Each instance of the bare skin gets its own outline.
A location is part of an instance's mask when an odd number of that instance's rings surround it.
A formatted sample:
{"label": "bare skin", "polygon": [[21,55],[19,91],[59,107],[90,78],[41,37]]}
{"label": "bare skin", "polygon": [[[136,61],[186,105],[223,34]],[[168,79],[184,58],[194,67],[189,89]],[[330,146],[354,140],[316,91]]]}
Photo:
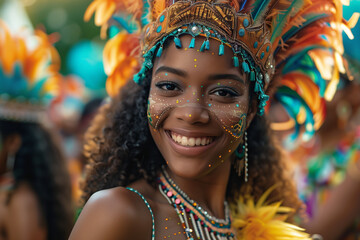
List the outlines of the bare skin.
{"label": "bare skin", "polygon": [[[211,49],[203,53],[198,51],[202,43],[199,37],[195,49],[177,49],[172,42],[164,51],[160,59],[155,62],[149,100],[150,104],[149,113],[156,120],[150,126],[150,130],[155,141],[168,165],[167,170],[172,178],[185,193],[215,217],[224,218],[224,203],[231,163],[234,157],[234,152],[242,140],[241,136],[235,138],[225,130],[227,126],[238,122],[241,114],[247,114],[246,128],[250,124],[251,120],[256,112],[249,108],[249,84],[240,71],[232,65],[232,50],[227,48],[224,56],[217,56],[219,42],[211,39]],[[86,204],[70,236],[70,240],[89,240],[96,239],[111,240],[132,239],[136,240],[151,239],[152,222],[148,208],[138,195],[122,187],[118,187],[95,193]],[[151,186],[144,180],[140,180],[128,186],[139,191],[149,203],[153,211],[155,219],[155,239],[185,239],[184,230],[179,223],[179,219],[174,209],[161,194],[158,189]],[[181,147],[171,139],[169,132],[175,132],[189,138],[196,137],[213,136],[213,141],[208,151],[195,150],[190,147]],[[181,40],[184,47],[189,45],[191,37],[182,35]],[[230,88],[235,93],[230,95]]]}
{"label": "bare skin", "polygon": [[9,203],[6,203],[8,196],[7,192],[0,192],[0,233],[1,231],[0,238],[2,240],[43,240],[47,239],[46,228],[43,223],[39,204],[35,194],[27,184],[21,184],[12,194]]}
{"label": "bare skin", "polygon": [[[47,231],[44,225],[38,200],[36,195],[28,184],[22,183],[10,192],[8,191],[0,191],[0,240],[43,240],[47,239]],[[7,169],[7,156],[10,154],[15,154],[21,146],[21,137],[15,133],[4,140],[2,149],[0,149],[0,177],[10,169]]]}

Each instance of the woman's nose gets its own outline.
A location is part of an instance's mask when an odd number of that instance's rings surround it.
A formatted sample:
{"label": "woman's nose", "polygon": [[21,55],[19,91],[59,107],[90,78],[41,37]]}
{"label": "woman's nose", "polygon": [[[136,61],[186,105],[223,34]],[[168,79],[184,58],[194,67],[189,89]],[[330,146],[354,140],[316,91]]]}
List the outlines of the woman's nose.
{"label": "woman's nose", "polygon": [[210,121],[210,117],[209,113],[206,108],[205,108],[200,104],[194,103],[192,104],[188,104],[184,106],[180,106],[175,109],[174,110],[174,115],[178,120],[185,121],[190,124],[205,124],[209,122]]}

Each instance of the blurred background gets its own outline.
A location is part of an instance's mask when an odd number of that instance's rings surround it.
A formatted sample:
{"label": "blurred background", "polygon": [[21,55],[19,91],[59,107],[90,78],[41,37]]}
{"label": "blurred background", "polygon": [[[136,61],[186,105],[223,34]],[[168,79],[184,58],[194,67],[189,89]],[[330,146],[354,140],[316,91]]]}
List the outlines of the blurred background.
{"label": "blurred background", "polygon": [[[103,67],[102,53],[106,40],[100,38],[100,28],[95,26],[93,20],[84,23],[83,18],[85,11],[92,0],[0,0],[0,19],[6,22],[12,32],[24,31],[24,29],[43,29],[47,34],[51,34],[56,41],[54,45],[60,55],[61,61],[60,74],[64,76],[61,97],[51,103],[49,113],[53,128],[61,137],[61,146],[64,150],[67,166],[71,178],[73,203],[76,207],[80,198],[80,190],[79,185],[85,164],[85,159],[82,153],[82,141],[83,135],[97,110],[107,96],[105,88],[106,78]],[[301,146],[292,146],[288,153],[294,160],[295,176],[299,190],[299,195],[310,210],[314,210],[308,215],[316,215],[314,208],[318,207],[318,202],[322,203],[328,194],[320,191],[318,187],[330,189],[329,185],[339,185],[345,177],[346,164],[341,163],[341,168],[328,165],[330,161],[321,159],[323,165],[315,164],[320,162],[317,157],[321,155],[322,150],[319,144],[320,135]],[[344,34],[344,40],[345,54],[349,62],[349,66],[354,77],[353,81],[356,86],[360,86],[360,22],[352,30],[356,40],[351,40]],[[336,142],[331,146],[334,151],[346,152],[350,146],[356,145],[356,152],[360,153],[360,130],[359,126],[360,120],[360,101],[354,103],[354,112],[359,112],[358,116],[354,117],[355,127],[342,130],[340,139],[344,136],[348,139],[349,132],[353,138],[345,150],[343,142],[339,148]],[[344,105],[342,99],[346,99],[346,95],[333,105],[329,104],[329,116],[338,114],[347,116],[348,105]],[[349,19],[354,12],[360,12],[360,0],[350,0],[350,6],[344,6],[344,18]],[[309,175],[313,169],[319,175],[311,183]],[[328,122],[328,130],[338,128],[337,123]],[[354,226],[357,235],[360,231],[360,222],[358,219]],[[312,161],[302,161],[302,159],[316,159]],[[322,199],[314,201],[315,197]],[[350,239],[360,239],[360,234],[356,238]],[[309,193],[316,190],[316,194]],[[331,132],[324,128],[326,133]]]}

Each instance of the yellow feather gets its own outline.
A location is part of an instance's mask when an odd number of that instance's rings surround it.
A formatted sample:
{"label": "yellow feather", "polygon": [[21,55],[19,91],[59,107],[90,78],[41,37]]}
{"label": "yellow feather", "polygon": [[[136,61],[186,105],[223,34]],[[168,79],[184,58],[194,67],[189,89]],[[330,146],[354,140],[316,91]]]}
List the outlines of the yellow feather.
{"label": "yellow feather", "polygon": [[283,240],[288,239],[307,240],[311,239],[307,233],[301,228],[292,224],[285,222],[288,213],[292,213],[293,209],[287,207],[281,206],[281,202],[277,202],[272,204],[266,205],[265,204],[266,199],[276,186],[273,186],[263,194],[256,204],[251,196],[240,197],[237,205],[232,205],[232,226],[235,230],[237,239],[250,240],[256,239],[267,240]]}

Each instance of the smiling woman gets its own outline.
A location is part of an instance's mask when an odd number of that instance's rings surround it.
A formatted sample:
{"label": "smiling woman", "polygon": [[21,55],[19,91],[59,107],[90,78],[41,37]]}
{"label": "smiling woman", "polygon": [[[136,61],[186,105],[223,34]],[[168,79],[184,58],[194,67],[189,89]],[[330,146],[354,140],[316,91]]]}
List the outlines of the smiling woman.
{"label": "smiling woman", "polygon": [[[114,86],[122,86],[120,90],[110,89],[112,99],[99,113],[87,134],[85,149],[90,161],[84,184],[84,199],[86,203],[69,239],[306,239],[310,237],[295,226],[284,222],[291,222],[293,214],[297,213],[300,207],[294,188],[288,177],[278,148],[274,144],[264,112],[268,95],[275,80],[282,77],[281,71],[275,72],[276,65],[281,69],[285,59],[290,60],[305,48],[311,46],[316,50],[336,52],[336,47],[323,41],[305,42],[308,36],[315,33],[314,29],[326,28],[324,21],[343,21],[333,15],[342,10],[338,1],[321,1],[321,6],[326,5],[320,18],[311,18],[301,30],[291,29],[306,19],[307,14],[314,14],[310,2],[294,1],[195,1],[113,1],[116,6],[112,18],[103,13],[104,9],[89,8],[86,15],[87,19],[95,10],[107,29],[109,23],[128,30],[129,34],[120,33],[112,39],[126,41],[140,35],[139,48],[127,49],[121,44],[106,48],[105,59],[111,68],[109,79]],[[133,59],[138,52],[142,52],[143,62],[130,65],[127,59]],[[337,30],[328,27],[329,38],[338,40]],[[298,50],[289,53],[289,49],[281,46],[284,42]],[[135,71],[134,81],[125,82]],[[308,25],[312,25],[312,31],[306,31]],[[96,4],[101,5],[101,0],[95,0]],[[126,73],[117,77],[116,72]]]}

